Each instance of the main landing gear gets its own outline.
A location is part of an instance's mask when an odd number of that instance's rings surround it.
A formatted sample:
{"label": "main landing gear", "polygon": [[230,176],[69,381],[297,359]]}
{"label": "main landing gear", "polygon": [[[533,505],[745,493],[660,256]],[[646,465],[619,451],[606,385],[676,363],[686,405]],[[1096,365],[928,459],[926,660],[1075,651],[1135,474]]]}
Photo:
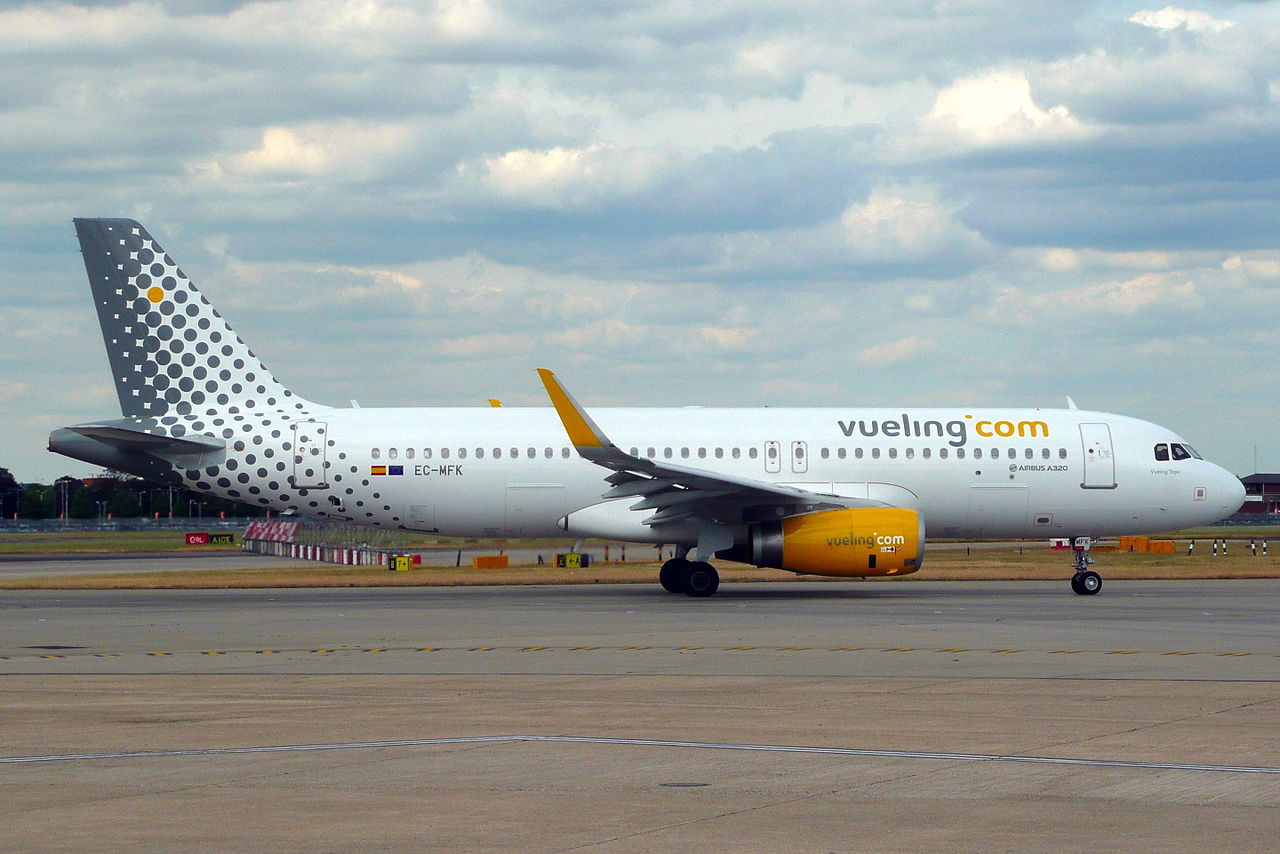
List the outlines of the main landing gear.
{"label": "main landing gear", "polygon": [[717,591],[719,583],[718,573],[712,565],[704,561],[691,561],[684,557],[678,557],[666,561],[660,569],[659,580],[664,589],[673,593],[684,593],[692,597],[709,597]]}
{"label": "main landing gear", "polygon": [[1095,562],[1087,554],[1093,543],[1092,537],[1077,537],[1072,542],[1074,557],[1073,564],[1074,574],[1070,582],[1072,591],[1079,595],[1095,595],[1102,589],[1102,580],[1100,575],[1088,568]]}

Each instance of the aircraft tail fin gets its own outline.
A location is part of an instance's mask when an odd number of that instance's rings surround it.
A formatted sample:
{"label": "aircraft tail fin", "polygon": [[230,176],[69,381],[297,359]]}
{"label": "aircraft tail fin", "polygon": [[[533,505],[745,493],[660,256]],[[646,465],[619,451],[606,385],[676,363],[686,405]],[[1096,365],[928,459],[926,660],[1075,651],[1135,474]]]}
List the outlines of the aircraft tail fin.
{"label": "aircraft tail fin", "polygon": [[313,406],[287,389],[269,371],[144,228],[132,219],[75,219],[75,224],[122,412],[125,417],[153,417],[165,415],[207,415],[308,409]]}

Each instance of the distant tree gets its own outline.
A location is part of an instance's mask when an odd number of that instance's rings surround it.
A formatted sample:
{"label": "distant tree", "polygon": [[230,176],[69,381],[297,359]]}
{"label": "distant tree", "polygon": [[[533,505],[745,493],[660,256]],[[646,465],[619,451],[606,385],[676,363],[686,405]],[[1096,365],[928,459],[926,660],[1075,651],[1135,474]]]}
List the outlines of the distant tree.
{"label": "distant tree", "polygon": [[17,511],[20,500],[21,489],[12,474],[6,468],[0,467],[0,517],[9,518]]}

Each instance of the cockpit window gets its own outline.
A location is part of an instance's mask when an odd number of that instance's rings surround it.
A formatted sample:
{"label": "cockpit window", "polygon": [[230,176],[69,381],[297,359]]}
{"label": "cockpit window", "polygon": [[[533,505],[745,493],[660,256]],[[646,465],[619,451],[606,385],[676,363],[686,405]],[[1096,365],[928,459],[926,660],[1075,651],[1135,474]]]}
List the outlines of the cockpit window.
{"label": "cockpit window", "polygon": [[1157,444],[1154,449],[1155,459],[1158,461],[1169,461],[1169,447],[1165,444]]}
{"label": "cockpit window", "polygon": [[1197,452],[1192,446],[1184,444],[1183,446],[1187,451],[1190,455],[1196,459],[1203,459],[1200,453]]}
{"label": "cockpit window", "polygon": [[1191,458],[1191,454],[1180,444],[1174,442],[1171,446],[1172,458],[1174,460],[1183,460]]}

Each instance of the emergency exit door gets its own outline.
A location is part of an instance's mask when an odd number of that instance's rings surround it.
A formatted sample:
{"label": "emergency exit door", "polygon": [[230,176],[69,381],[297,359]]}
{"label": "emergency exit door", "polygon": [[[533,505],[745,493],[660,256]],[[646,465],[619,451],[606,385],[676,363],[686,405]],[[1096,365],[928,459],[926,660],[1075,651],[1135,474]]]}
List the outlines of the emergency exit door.
{"label": "emergency exit door", "polygon": [[1079,425],[1084,455],[1084,475],[1081,487],[1087,489],[1111,489],[1116,488],[1114,455],[1109,425],[1101,423],[1083,423]]}

